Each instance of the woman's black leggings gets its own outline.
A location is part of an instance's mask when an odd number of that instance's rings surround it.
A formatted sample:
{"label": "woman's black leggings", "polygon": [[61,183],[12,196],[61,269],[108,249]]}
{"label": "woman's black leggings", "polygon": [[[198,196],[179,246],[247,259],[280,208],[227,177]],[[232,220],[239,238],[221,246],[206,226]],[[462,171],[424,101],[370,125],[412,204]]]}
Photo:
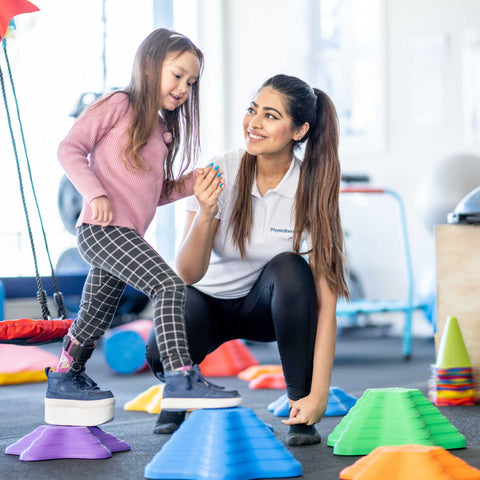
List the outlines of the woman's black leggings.
{"label": "woman's black leggings", "polygon": [[[262,342],[277,341],[287,387],[288,397],[292,400],[299,400],[310,393],[313,364],[313,357],[317,323],[317,302],[314,282],[310,267],[301,256],[291,253],[282,253],[273,258],[264,268],[248,295],[235,299],[218,299],[205,294],[193,287],[188,287],[185,311],[186,331],[191,358],[195,364],[199,364],[207,354],[212,352],[224,342],[235,339],[242,339]],[[155,338],[155,333],[152,328],[147,343],[146,356],[153,374],[162,373],[163,369]]]}

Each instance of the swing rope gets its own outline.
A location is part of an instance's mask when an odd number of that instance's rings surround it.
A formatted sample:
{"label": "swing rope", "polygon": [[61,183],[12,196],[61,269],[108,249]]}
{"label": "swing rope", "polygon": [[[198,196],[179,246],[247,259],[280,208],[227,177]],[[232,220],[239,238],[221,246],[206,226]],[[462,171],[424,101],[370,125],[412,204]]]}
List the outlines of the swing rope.
{"label": "swing rope", "polygon": [[[36,252],[25,195],[21,170],[16,143],[15,137],[12,125],[6,92],[3,72],[0,65],[0,81],[9,130],[15,158],[22,203],[26,220],[35,269],[35,276],[38,290],[37,293],[37,298],[39,302],[44,320],[50,320],[51,318],[47,302],[47,296],[42,284],[38,268],[38,264]],[[57,306],[58,318],[63,319],[67,316],[63,301],[63,297],[58,287],[51,258],[44,226],[35,189],[26,144],[14,82],[6,47],[6,41],[4,38],[2,42],[4,55],[6,62],[10,85],[12,91],[16,109],[17,116],[26,162],[31,188],[35,203],[50,268],[53,286],[55,291],[54,296],[54,300]]]}

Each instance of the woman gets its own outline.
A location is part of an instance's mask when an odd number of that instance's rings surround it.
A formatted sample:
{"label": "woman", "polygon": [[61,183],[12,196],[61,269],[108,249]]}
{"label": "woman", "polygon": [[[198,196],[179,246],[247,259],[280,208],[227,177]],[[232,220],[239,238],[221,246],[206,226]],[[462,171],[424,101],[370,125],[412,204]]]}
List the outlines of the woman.
{"label": "woman", "polygon": [[[335,109],[329,97],[296,77],[276,75],[265,82],[248,108],[243,122],[246,150],[228,153],[216,159],[195,178],[194,195],[188,205],[185,234],[176,261],[178,272],[188,285],[186,308],[186,328],[192,360],[197,363],[224,342],[237,338],[255,341],[277,341],[286,382],[290,408],[287,445],[317,444],[320,438],[314,426],[323,416],[327,406],[336,339],[336,304],[338,296],[349,297],[344,274],[343,239],[338,206],[340,171],[338,155],[338,127]],[[155,433],[173,432],[185,416],[184,412],[162,412],[158,416]],[[147,359],[153,372],[161,377],[162,367],[154,340],[150,338],[147,347]],[[306,143],[303,162],[294,155],[295,149]],[[308,252],[309,263],[301,257]]]}

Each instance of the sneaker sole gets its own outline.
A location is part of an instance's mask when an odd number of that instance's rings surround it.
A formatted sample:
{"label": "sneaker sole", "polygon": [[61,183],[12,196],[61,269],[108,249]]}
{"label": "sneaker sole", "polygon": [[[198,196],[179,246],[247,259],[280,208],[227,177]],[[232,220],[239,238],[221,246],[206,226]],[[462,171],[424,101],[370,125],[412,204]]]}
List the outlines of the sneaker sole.
{"label": "sneaker sole", "polygon": [[208,409],[223,408],[229,408],[238,406],[242,401],[242,397],[230,398],[178,398],[170,397],[161,399],[161,409],[170,410]]}
{"label": "sneaker sole", "polygon": [[45,398],[45,422],[52,425],[73,426],[97,426],[111,421],[114,417],[114,410],[115,398],[110,398],[85,401]]}

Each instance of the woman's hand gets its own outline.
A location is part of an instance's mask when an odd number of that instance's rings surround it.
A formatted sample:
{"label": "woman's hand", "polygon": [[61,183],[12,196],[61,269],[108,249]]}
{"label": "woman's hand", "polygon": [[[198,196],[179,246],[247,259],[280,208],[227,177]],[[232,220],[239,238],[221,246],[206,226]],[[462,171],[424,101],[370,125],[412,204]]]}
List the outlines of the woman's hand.
{"label": "woman's hand", "polygon": [[217,200],[224,186],[224,180],[218,166],[215,167],[211,164],[204,168],[199,168],[194,171],[195,178],[193,190],[196,197],[199,203],[201,212],[211,218],[212,218],[218,213],[218,205]]}
{"label": "woman's hand", "polygon": [[113,220],[113,210],[111,204],[109,200],[106,196],[95,197],[90,203],[90,206],[92,210],[92,219],[96,221],[100,222],[102,227],[105,227],[111,224]]}
{"label": "woman's hand", "polygon": [[286,420],[281,420],[285,425],[302,424],[312,425],[319,422],[323,417],[328,404],[328,392],[326,397],[318,398],[314,398],[311,394],[293,403],[290,413],[290,417]]}

